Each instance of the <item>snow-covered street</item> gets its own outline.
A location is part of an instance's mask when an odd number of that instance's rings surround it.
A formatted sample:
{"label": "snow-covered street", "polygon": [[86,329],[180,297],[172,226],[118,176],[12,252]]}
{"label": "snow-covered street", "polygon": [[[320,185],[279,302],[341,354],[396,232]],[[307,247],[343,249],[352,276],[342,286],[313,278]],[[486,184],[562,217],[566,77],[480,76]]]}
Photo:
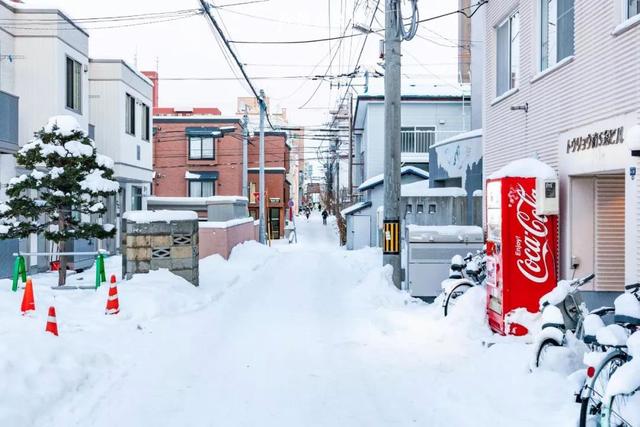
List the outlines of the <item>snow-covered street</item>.
{"label": "snow-covered street", "polygon": [[[108,284],[95,291],[52,291],[55,273],[34,277],[37,313],[21,317],[19,308],[22,292],[11,293],[9,280],[0,282],[0,423],[4,426],[294,426],[573,426],[577,411],[566,376],[550,372],[528,373],[530,347],[520,341],[492,336],[484,322],[483,289],[472,290],[464,297],[453,316],[443,319],[439,305],[426,305],[394,289],[380,263],[380,253],[374,249],[348,252],[338,247],[333,225],[324,226],[317,212],[309,220],[298,218],[299,245],[279,243],[270,248],[251,243],[237,247],[228,262],[216,256],[200,261],[201,287],[197,289],[165,271],[136,276],[132,281],[118,283],[121,312],[118,316],[103,316]],[[55,301],[60,337],[44,333],[48,304]],[[119,257],[108,262],[108,275],[118,271]],[[91,280],[92,270],[80,276]]]}

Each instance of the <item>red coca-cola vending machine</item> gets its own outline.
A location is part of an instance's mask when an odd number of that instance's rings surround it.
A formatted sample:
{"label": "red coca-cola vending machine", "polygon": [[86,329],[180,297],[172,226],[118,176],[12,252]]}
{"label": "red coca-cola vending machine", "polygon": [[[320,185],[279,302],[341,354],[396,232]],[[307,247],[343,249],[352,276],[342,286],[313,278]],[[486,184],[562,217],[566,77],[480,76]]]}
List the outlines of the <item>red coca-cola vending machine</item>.
{"label": "red coca-cola vending machine", "polygon": [[495,332],[505,335],[526,335],[527,329],[523,325],[506,321],[508,314],[519,308],[523,308],[532,313],[539,311],[539,299],[557,285],[558,236],[558,180],[527,177],[506,177],[487,180],[486,189],[487,251],[487,308],[489,325]]}

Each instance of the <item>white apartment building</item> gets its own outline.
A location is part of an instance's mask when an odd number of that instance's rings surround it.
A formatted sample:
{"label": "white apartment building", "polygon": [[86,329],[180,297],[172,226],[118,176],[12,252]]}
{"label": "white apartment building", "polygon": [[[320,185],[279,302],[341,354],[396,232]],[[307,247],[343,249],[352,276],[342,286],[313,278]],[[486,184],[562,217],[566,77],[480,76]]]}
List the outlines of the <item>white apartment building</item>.
{"label": "white apartment building", "polygon": [[[17,172],[13,153],[32,138],[35,132],[41,129],[52,115],[70,115],[75,117],[83,128],[88,130],[89,97],[88,82],[88,34],[60,10],[40,8],[5,0],[0,0],[0,85],[0,135],[4,131],[5,137],[0,136],[0,186],[4,188],[10,178],[16,176]],[[11,253],[18,248],[18,241],[0,241],[1,276],[6,276],[8,272],[3,270],[4,266],[11,265]],[[33,235],[29,240],[20,241],[20,250],[46,250],[44,238]],[[47,260],[30,256],[29,264],[33,267],[48,268]],[[27,25],[36,21],[39,25]]]}
{"label": "white apartment building", "polygon": [[589,298],[609,299],[626,284],[640,280],[640,243],[638,229],[640,225],[640,180],[636,175],[640,160],[640,88],[640,0],[503,0],[486,3],[486,51],[484,147],[484,175],[487,176],[510,161],[525,157],[535,157],[549,164],[558,172],[561,192],[559,265],[561,277],[582,276],[595,272],[596,278]]}
{"label": "white apartment building", "polygon": [[91,59],[89,66],[90,125],[98,151],[114,159],[115,178],[121,183],[121,192],[116,208],[117,213],[129,210],[138,210],[142,208],[142,198],[150,194],[153,175],[152,134],[152,107],[153,83],[145,76],[121,60]]}

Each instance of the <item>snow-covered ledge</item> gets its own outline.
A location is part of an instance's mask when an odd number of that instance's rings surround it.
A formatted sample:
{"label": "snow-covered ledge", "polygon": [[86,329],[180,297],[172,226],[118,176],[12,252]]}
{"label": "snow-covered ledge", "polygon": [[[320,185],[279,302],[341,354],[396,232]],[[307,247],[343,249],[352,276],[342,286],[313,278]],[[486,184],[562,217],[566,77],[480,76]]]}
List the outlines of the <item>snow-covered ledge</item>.
{"label": "snow-covered ledge", "polygon": [[618,36],[640,24],[640,14],[628,19],[616,26],[612,32],[612,36]]}
{"label": "snow-covered ledge", "polygon": [[191,211],[165,210],[159,210],[157,211],[128,211],[124,213],[123,218],[128,221],[139,223],[164,222],[169,223],[175,221],[198,220],[197,212]]}

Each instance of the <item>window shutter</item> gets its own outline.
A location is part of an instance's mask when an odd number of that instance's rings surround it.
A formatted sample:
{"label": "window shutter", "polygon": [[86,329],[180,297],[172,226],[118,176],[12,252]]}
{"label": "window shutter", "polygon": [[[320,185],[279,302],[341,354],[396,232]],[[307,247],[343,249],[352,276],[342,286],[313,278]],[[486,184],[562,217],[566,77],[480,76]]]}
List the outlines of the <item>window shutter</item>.
{"label": "window shutter", "polygon": [[496,95],[499,96],[509,90],[510,73],[509,48],[509,21],[504,23],[504,24],[497,28],[497,35],[496,56],[497,60],[496,81],[497,86],[496,89]]}
{"label": "window shutter", "polygon": [[558,42],[557,40],[557,59],[559,61],[574,54],[574,0],[558,0],[557,7],[558,16],[557,23],[558,26],[557,31]]}

